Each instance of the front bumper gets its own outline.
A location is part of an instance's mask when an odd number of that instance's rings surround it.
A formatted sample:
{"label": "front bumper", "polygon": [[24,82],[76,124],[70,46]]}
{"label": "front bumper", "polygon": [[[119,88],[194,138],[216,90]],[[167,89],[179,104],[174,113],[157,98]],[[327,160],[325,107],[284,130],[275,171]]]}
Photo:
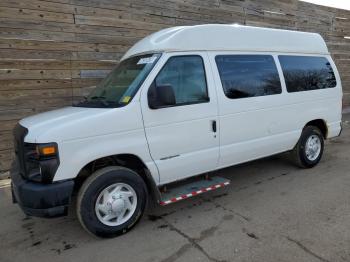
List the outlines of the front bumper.
{"label": "front bumper", "polygon": [[18,166],[17,161],[15,161],[10,172],[12,183],[11,182],[14,203],[18,203],[25,214],[33,216],[44,217],[56,217],[66,215],[70,203],[74,185],[74,180],[69,180],[62,182],[58,182],[50,184],[43,184],[26,180],[21,175]]}

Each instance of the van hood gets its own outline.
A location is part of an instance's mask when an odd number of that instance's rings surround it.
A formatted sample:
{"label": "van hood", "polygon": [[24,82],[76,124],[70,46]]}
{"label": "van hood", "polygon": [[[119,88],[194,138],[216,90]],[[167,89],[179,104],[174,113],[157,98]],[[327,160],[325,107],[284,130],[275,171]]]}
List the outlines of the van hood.
{"label": "van hood", "polygon": [[115,131],[115,128],[107,124],[102,129],[100,123],[109,123],[103,120],[112,113],[119,109],[103,108],[69,107],[63,108],[39,114],[22,119],[19,123],[28,129],[28,133],[25,138],[25,142],[38,143],[55,142],[80,138],[98,135],[109,132],[112,127]]}

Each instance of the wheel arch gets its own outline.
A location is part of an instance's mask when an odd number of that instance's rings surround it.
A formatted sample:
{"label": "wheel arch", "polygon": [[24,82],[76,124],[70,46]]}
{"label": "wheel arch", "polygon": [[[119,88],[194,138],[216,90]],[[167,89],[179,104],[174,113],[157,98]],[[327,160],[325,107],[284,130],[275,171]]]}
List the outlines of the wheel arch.
{"label": "wheel arch", "polygon": [[119,154],[106,156],[95,159],[86,164],[80,170],[78,174],[75,179],[76,190],[78,190],[84,182],[91,174],[100,169],[109,166],[120,166],[128,168],[136,172],[144,181],[146,185],[149,192],[154,200],[158,202],[160,201],[160,193],[156,183],[150,171],[146,165],[141,158],[136,155],[132,154],[124,153],[126,154]]}
{"label": "wheel arch", "polygon": [[314,126],[320,129],[321,132],[325,140],[326,138],[327,140],[328,133],[328,129],[326,121],[322,119],[315,119],[308,122],[304,125],[304,128],[308,126]]}

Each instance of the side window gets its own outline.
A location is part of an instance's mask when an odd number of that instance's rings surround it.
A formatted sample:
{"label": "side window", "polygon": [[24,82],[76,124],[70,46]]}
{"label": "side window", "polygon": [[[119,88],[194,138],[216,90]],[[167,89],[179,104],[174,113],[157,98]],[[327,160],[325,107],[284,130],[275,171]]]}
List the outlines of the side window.
{"label": "side window", "polygon": [[325,57],[301,56],[290,56],[280,55],[279,59],[283,72],[288,92],[294,92],[305,91],[328,88],[332,88],[336,86],[336,81],[334,73],[330,63]]}
{"label": "side window", "polygon": [[280,79],[273,57],[270,55],[219,55],[215,58],[224,92],[227,97],[231,99],[235,99],[253,97],[278,94],[282,93]]}
{"label": "side window", "polygon": [[[189,55],[187,56],[175,56],[170,58],[163,67],[157,76],[152,85],[151,89],[155,89],[166,86],[172,88],[175,98],[175,103],[173,106],[185,105],[205,102],[209,102],[205,71],[203,60],[199,55]],[[152,99],[156,100],[157,92],[154,92]]]}

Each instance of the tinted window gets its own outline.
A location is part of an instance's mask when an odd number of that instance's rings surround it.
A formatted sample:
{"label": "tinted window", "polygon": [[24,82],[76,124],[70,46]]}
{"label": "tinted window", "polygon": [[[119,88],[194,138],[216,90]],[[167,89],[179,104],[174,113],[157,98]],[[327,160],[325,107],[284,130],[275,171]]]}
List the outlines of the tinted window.
{"label": "tinted window", "polygon": [[277,69],[273,57],[269,55],[220,55],[215,57],[225,95],[229,98],[233,99],[271,95],[281,93],[281,85]]}
{"label": "tinted window", "polygon": [[206,102],[208,101],[208,97],[206,79],[205,71],[203,61],[200,56],[177,56],[169,58],[169,59],[158,75],[155,80],[155,86],[171,85],[174,91],[175,95],[176,105],[180,105],[197,103]]}
{"label": "tinted window", "polygon": [[331,88],[336,86],[336,81],[334,73],[332,68],[329,62],[326,58],[322,57],[300,56],[279,56],[279,58],[285,79],[288,92],[293,92],[313,90],[318,89]]}

